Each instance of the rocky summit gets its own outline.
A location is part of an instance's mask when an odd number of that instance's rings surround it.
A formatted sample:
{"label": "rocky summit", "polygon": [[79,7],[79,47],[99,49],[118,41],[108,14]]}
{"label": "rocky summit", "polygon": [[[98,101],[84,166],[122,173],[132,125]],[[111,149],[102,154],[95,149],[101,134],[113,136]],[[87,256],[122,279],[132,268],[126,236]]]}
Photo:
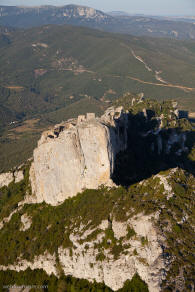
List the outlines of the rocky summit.
{"label": "rocky summit", "polygon": [[169,101],[159,103],[155,100],[145,99],[143,95],[133,96],[127,94],[113,103],[113,107],[108,108],[100,118],[91,113],[63,122],[43,133],[33,154],[33,159],[13,170],[0,176],[0,247],[0,281],[3,285],[14,284],[28,284],[32,280],[41,285],[48,284],[48,291],[92,291],[117,292],[136,291],[143,292],[194,291],[194,199],[195,181],[194,172],[195,150],[194,143],[195,139],[193,127],[187,118],[187,114],[179,111],[175,102]]}
{"label": "rocky summit", "polygon": [[74,196],[79,192],[87,188],[94,189],[99,187],[100,185],[113,186],[112,178],[116,154],[126,149],[127,145],[127,139],[128,115],[124,112],[122,107],[115,108],[109,108],[101,118],[96,118],[94,113],[89,113],[85,116],[78,116],[78,119],[73,119],[55,126],[52,130],[44,132],[38,143],[38,147],[34,151],[33,159],[34,161],[31,168],[30,175],[32,190],[36,197],[36,201],[40,202],[44,201],[49,204],[56,205],[64,201],[66,198]]}

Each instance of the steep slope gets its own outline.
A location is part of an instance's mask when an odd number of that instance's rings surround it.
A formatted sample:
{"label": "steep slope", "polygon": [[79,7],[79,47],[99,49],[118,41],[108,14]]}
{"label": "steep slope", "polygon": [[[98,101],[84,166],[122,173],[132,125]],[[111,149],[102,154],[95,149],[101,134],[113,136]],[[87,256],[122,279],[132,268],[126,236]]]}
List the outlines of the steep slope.
{"label": "steep slope", "polygon": [[[77,120],[72,119],[60,124],[56,125],[54,129],[43,133],[33,154],[34,160],[31,170],[31,179],[32,191],[37,198],[37,202],[41,202],[45,201],[49,204],[56,205],[64,201],[65,198],[74,196],[79,192],[87,188],[96,188],[102,185],[113,186],[111,179],[114,171],[115,159],[117,154],[127,148],[127,137],[128,117],[123,111],[121,107],[117,108],[109,108],[101,118],[96,118],[93,113],[87,113],[86,118],[84,115],[80,115]],[[72,176],[76,178],[72,185]],[[62,166],[59,170],[59,164]]]}
{"label": "steep slope", "polygon": [[[193,233],[194,225],[194,195],[195,179],[193,174],[194,170],[194,132],[188,120],[180,117],[175,102],[164,102],[160,104],[155,101],[146,100],[141,97],[124,96],[121,100],[116,101],[117,105],[122,104],[125,108],[129,117],[127,150],[118,152],[118,162],[114,160],[114,168],[117,168],[114,179],[123,184],[122,178],[126,177],[126,182],[130,181],[130,186],[125,188],[121,186],[110,188],[102,186],[94,190],[85,190],[72,198],[67,199],[58,206],[52,206],[45,203],[37,203],[36,194],[32,194],[29,182],[29,164],[23,167],[24,177],[20,182],[11,184],[0,189],[2,201],[0,217],[1,218],[0,241],[1,247],[0,262],[1,276],[12,281],[22,275],[20,271],[25,271],[28,278],[33,274],[28,268],[38,273],[37,269],[44,270],[54,280],[53,275],[61,279],[62,275],[69,275],[92,282],[104,283],[114,291],[123,291],[123,286],[127,285],[126,291],[131,291],[126,281],[133,279],[137,273],[148,286],[149,292],[170,291],[193,291],[194,257]],[[94,141],[88,140],[88,146],[92,153],[95,148]],[[140,167],[139,160],[145,165],[146,172],[139,174]],[[146,287],[139,280],[138,291],[147,291]],[[60,172],[63,165],[59,162],[55,173]],[[170,168],[170,157],[175,164],[175,168]],[[76,184],[76,174],[72,178],[72,184]],[[132,178],[131,168],[138,177]],[[9,272],[10,270],[19,272],[18,276]],[[74,163],[74,156],[67,159]],[[118,117],[113,117],[117,125]],[[126,162],[130,168],[124,168]],[[101,145],[100,153],[105,146]],[[53,134],[57,135],[57,128]],[[96,172],[96,165],[92,166]],[[53,286],[57,287],[57,280]],[[50,156],[55,154],[51,151]],[[116,144],[112,146],[118,148]]]}
{"label": "steep slope", "polygon": [[[72,275],[77,278],[84,278],[90,281],[104,282],[115,291],[123,286],[125,281],[132,278],[135,272],[139,272],[140,276],[149,285],[149,291],[166,291],[165,286],[172,292],[176,287],[182,291],[193,291],[193,248],[192,244],[194,220],[192,215],[193,207],[191,203],[194,198],[193,188],[195,182],[193,176],[178,169],[174,169],[159,174],[130,187],[128,191],[122,188],[109,190],[105,189],[95,190],[88,190],[72,199],[67,200],[64,204],[54,208],[44,204],[26,205],[17,213],[13,215],[9,223],[6,223],[0,233],[2,251],[0,268],[5,271],[10,270],[22,271],[28,268],[45,270],[49,274],[59,275],[59,270],[66,275]],[[27,220],[23,223],[24,216]],[[7,246],[8,242],[13,243]]]}

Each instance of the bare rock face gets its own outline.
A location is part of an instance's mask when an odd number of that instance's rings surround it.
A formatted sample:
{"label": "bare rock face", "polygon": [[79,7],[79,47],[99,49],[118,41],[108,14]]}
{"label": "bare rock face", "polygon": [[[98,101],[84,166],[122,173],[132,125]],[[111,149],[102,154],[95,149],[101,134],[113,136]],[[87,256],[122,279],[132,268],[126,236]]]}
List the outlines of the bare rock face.
{"label": "bare rock face", "polygon": [[43,133],[37,147],[34,151],[34,161],[31,168],[30,175],[32,190],[36,198],[37,202],[45,202],[52,205],[56,205],[64,201],[66,198],[74,196],[79,192],[86,188],[96,189],[101,185],[113,186],[111,178],[114,170],[114,163],[116,154],[121,151],[126,149],[127,145],[127,127],[128,119],[127,114],[123,112],[123,107],[118,108],[109,108],[101,118],[95,118],[95,114],[87,114],[87,116],[79,116],[77,120],[70,120],[57,126],[52,130]]}
{"label": "bare rock face", "polygon": [[9,173],[4,173],[0,174],[0,188],[4,186],[8,186],[13,180],[13,173],[11,172],[7,172]]}
{"label": "bare rock face", "polygon": [[20,231],[25,231],[29,229],[32,223],[32,221],[30,217],[26,214],[23,214],[21,217],[21,221],[22,225],[20,229]]}
{"label": "bare rock face", "polygon": [[17,183],[24,179],[23,171],[21,170],[19,170],[15,169],[14,171],[0,174],[0,188],[4,187],[2,186],[8,186],[13,180],[16,184]]}
{"label": "bare rock face", "polygon": [[24,176],[23,171],[19,170],[16,170],[14,173],[15,183],[17,183],[24,179]]}
{"label": "bare rock face", "polygon": [[15,265],[1,266],[0,265],[0,270],[6,271],[7,270],[14,270],[18,272],[23,271],[24,271],[29,268],[32,270],[38,269],[42,269],[49,275],[53,274],[56,275],[57,275],[56,269],[55,267],[56,263],[56,259],[55,255],[52,255],[46,252],[45,253],[45,254],[39,256],[35,256],[34,260],[31,262],[26,260],[22,260],[18,259],[18,261]]}
{"label": "bare rock face", "polygon": [[[97,260],[98,248],[93,247],[95,243],[101,243],[104,236],[100,233],[94,241],[87,242],[88,249],[85,248],[86,242],[82,244],[79,243],[80,237],[76,233],[70,235],[70,238],[76,248],[75,248],[71,255],[68,248],[65,249],[61,247],[58,250],[59,259],[65,275],[71,275],[75,277],[87,279],[90,281],[104,282],[110,288],[115,291],[123,287],[125,281],[132,278],[136,272],[140,275],[143,280],[147,283],[150,292],[157,292],[161,291],[160,286],[166,274],[166,270],[168,269],[168,263],[166,263],[163,257],[163,251],[162,247],[164,243],[165,238],[159,235],[152,222],[152,218],[158,219],[159,213],[149,215],[139,214],[125,222],[112,221],[112,226],[116,240],[123,238],[122,244],[127,247],[126,254],[121,253],[119,257],[115,259],[108,249],[103,252],[106,257],[102,260]],[[128,239],[124,239],[124,237],[127,233],[127,228],[129,227],[133,228],[136,234]],[[147,238],[147,244],[142,243],[142,238]],[[89,230],[85,231],[85,233],[89,234]],[[104,221],[101,225],[105,225]],[[95,230],[91,230],[92,233]]]}
{"label": "bare rock face", "polygon": [[[150,292],[160,292],[162,282],[165,278],[170,263],[165,260],[163,256],[163,246],[165,238],[159,235],[151,219],[158,218],[159,213],[149,215],[138,214],[126,222],[118,222],[114,220],[113,225],[114,235],[117,241],[123,236],[123,246],[126,246],[126,253],[121,253],[116,260],[110,249],[104,249],[103,252],[105,256],[102,260],[96,258],[99,253],[98,247],[94,247],[103,241],[105,234],[103,231],[109,225],[104,220],[101,225],[102,232],[98,234],[96,239],[80,243],[81,239],[86,239],[88,235],[92,234],[94,230],[86,229],[81,237],[80,235],[83,225],[79,230],[75,230],[69,237],[75,247],[70,254],[70,248],[59,247],[57,253],[59,259],[59,263],[65,275],[71,275],[77,278],[86,279],[91,282],[103,282],[114,291],[122,288],[126,280],[130,280],[137,272],[147,284]],[[0,270],[14,270],[19,272],[28,268],[35,269],[44,269],[48,275],[52,274],[59,276],[56,266],[56,254],[51,255],[47,251],[44,255],[35,256],[32,262],[19,258],[16,263],[5,266],[0,265]],[[124,239],[128,226],[135,230],[135,235],[128,239]],[[147,238],[147,242],[143,246],[142,237]]]}

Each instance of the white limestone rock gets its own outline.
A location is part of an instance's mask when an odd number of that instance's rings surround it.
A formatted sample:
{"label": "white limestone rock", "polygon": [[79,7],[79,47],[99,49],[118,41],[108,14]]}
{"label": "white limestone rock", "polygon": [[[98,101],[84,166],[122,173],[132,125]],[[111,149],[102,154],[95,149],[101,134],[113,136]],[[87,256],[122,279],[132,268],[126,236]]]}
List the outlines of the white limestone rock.
{"label": "white limestone rock", "polygon": [[155,178],[159,178],[160,180],[159,184],[160,182],[161,186],[162,184],[164,188],[164,194],[166,194],[167,198],[168,201],[172,196],[173,198],[174,193],[171,185],[168,180],[169,178],[169,176],[162,175],[158,174],[159,175],[155,175],[154,178],[155,180]]}
{"label": "white limestone rock", "polygon": [[4,187],[2,186],[7,186],[14,180],[13,173],[11,172],[7,172],[9,173],[4,173],[0,174],[0,188]]}
{"label": "white limestone rock", "polygon": [[125,221],[125,223],[123,222],[118,222],[114,219],[112,222],[112,229],[114,233],[115,238],[119,239],[118,240],[122,237],[125,237],[126,236],[128,232],[127,229],[127,225]]}
{"label": "white limestone rock", "polygon": [[18,272],[20,271],[24,271],[29,268],[32,270],[38,269],[42,269],[49,275],[53,274],[52,273],[57,276],[56,263],[56,258],[55,254],[53,255],[52,255],[47,252],[46,251],[43,255],[35,256],[34,260],[32,262],[22,259],[18,259],[17,263],[8,265],[9,266],[4,266],[0,265],[0,270],[6,271],[7,270],[13,270]]}
{"label": "white limestone rock", "polygon": [[15,183],[17,183],[24,179],[24,175],[22,170],[16,170],[14,173]]}
{"label": "white limestone rock", "polygon": [[[103,254],[107,257],[102,261],[98,261],[96,257],[99,251],[94,246],[95,243],[101,242],[104,234],[99,234],[99,237],[95,240],[91,242],[86,242],[82,244],[78,244],[79,237],[71,235],[70,239],[75,247],[70,255],[69,248],[65,249],[61,247],[58,249],[59,259],[65,275],[71,275],[77,278],[83,278],[92,281],[103,282],[108,286],[115,291],[123,287],[125,281],[132,278],[136,272],[140,275],[143,280],[148,284],[150,292],[160,292],[160,285],[166,272],[166,265],[162,255],[163,254],[162,245],[164,238],[160,237],[152,223],[152,217],[156,218],[159,214],[154,214],[149,216],[145,216],[140,214],[125,223],[115,221],[114,225],[117,229],[117,233],[119,229],[124,230],[129,224],[136,232],[136,236],[128,240],[124,240],[124,244],[129,245],[128,251],[127,255],[122,254],[115,260],[109,250],[105,249]],[[148,243],[144,247],[140,239],[143,237],[147,237]],[[132,252],[136,249],[137,255]],[[87,250],[85,249],[86,243],[88,246]]]}
{"label": "white limestone rock", "polygon": [[109,221],[107,220],[103,220],[99,226],[99,229],[104,230],[108,229],[109,227]]}
{"label": "white limestone rock", "polygon": [[[137,272],[148,285],[150,292],[161,292],[160,286],[163,280],[166,276],[166,272],[169,268],[171,258],[169,262],[163,256],[163,245],[165,241],[164,237],[158,233],[156,228],[152,221],[158,219],[159,213],[149,215],[139,214],[131,218],[126,222],[118,222],[115,220],[112,221],[112,227],[117,241],[122,236],[126,235],[126,230],[128,226],[134,229],[136,234],[128,240],[124,238],[122,242],[123,248],[126,254],[121,253],[116,259],[109,248],[101,250],[106,258],[98,261],[97,256],[99,254],[98,245],[103,242],[105,235],[104,229],[108,226],[108,221],[104,220],[97,228],[102,227],[102,232],[99,233],[96,238],[91,241],[86,241],[88,235],[95,230],[85,230],[84,225],[72,231],[69,237],[74,247],[70,253],[70,248],[59,247],[57,252],[60,266],[65,275],[70,275],[77,278],[86,279],[92,282],[95,280],[100,283],[104,282],[109,287],[115,291],[123,287],[126,280],[130,280]],[[56,255],[51,255],[47,251],[42,255],[36,256],[31,262],[19,257],[15,264],[5,266],[1,265],[0,270],[10,270],[21,271],[26,270],[29,266],[32,270],[37,269],[41,269],[45,270],[47,274],[59,276],[57,266]],[[142,240],[143,237],[147,238],[147,243],[143,245]],[[123,234],[118,234],[119,230],[124,230]],[[85,240],[82,244],[81,239]],[[84,233],[81,235],[83,229]]]}
{"label": "white limestone rock", "polygon": [[72,120],[62,124],[56,129],[44,132],[38,144],[38,148],[34,149],[34,161],[31,167],[30,174],[30,178],[33,192],[37,198],[37,202],[45,202],[52,205],[56,205],[63,202],[66,198],[74,196],[86,188],[89,189],[95,189],[102,185],[110,186],[114,185],[111,179],[114,169],[114,162],[116,154],[120,151],[126,149],[127,145],[127,114],[123,112],[122,106],[116,109],[110,107],[101,118],[95,118],[93,114],[88,114],[86,120],[79,117],[78,121]]}
{"label": "white limestone rock", "polygon": [[20,229],[20,231],[24,231],[28,230],[31,226],[32,222],[32,220],[27,214],[23,214],[21,217],[21,221],[22,225]]}
{"label": "white limestone rock", "polygon": [[4,187],[2,186],[8,186],[13,180],[16,184],[17,183],[24,179],[23,171],[22,170],[18,170],[16,168],[13,172],[1,173],[0,176],[0,188]]}

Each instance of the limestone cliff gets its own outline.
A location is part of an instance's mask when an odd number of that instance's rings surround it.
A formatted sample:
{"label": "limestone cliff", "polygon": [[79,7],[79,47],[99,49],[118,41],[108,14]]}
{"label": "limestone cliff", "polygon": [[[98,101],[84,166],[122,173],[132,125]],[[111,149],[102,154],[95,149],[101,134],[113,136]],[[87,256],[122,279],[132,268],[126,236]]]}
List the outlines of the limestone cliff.
{"label": "limestone cliff", "polygon": [[[175,115],[175,107],[168,103],[160,105],[146,101],[133,101],[135,107],[125,112],[122,107],[109,108],[102,117],[96,118],[94,114],[89,114],[62,123],[43,133],[34,154],[34,160],[31,166],[30,177],[33,195],[30,189],[28,168],[23,170],[24,180],[15,185],[11,184],[1,190],[4,196],[5,206],[0,213],[0,244],[1,248],[0,271],[14,270],[19,272],[29,269],[43,269],[48,274],[71,276],[93,282],[104,283],[115,292],[124,287],[126,280],[131,280],[137,272],[148,286],[150,292],[173,291],[194,291],[193,257],[194,213],[194,194],[195,184],[193,155],[191,151],[194,134],[188,121]],[[18,173],[14,172],[15,184],[20,178]],[[3,182],[9,183],[9,176],[3,175]],[[14,198],[20,192],[20,201]],[[102,185],[114,187],[105,187],[97,188]],[[188,153],[193,158],[190,162]],[[75,195],[85,189],[82,193]]]}
{"label": "limestone cliff", "polygon": [[[103,282],[114,291],[122,288],[126,280],[131,279],[135,273],[139,273],[141,277],[148,285],[150,292],[159,292],[161,283],[166,274],[166,270],[169,266],[169,261],[163,260],[163,250],[162,246],[166,238],[159,236],[156,229],[152,223],[152,218],[158,218],[159,213],[148,216],[144,216],[144,214],[140,214],[124,223],[115,221],[112,222],[112,228],[118,243],[123,239],[123,245],[126,246],[126,253],[121,255],[116,260],[109,250],[104,250],[105,259],[97,260],[98,249],[93,246],[100,244],[104,238],[104,233],[107,229],[109,224],[106,220],[102,221],[99,227],[101,231],[95,240],[91,241],[86,240],[95,230],[85,230],[85,226],[81,226],[79,230],[75,230],[70,236],[70,240],[75,247],[70,254],[70,248],[59,247],[57,253],[61,267],[65,275],[71,275],[77,278],[83,279],[87,279],[91,282],[97,281],[101,283]],[[16,263],[5,266],[0,265],[0,270],[9,270],[22,271],[28,268],[35,269],[43,269],[49,274],[59,275],[56,266],[56,255],[46,252],[42,255],[36,256],[32,262],[19,258]],[[125,239],[128,233],[129,226],[135,230],[135,235],[128,239]],[[144,237],[147,237],[147,245],[144,246],[140,239]],[[85,241],[81,244],[81,240]],[[81,232],[82,236],[79,235]]]}
{"label": "limestone cliff", "polygon": [[56,205],[62,202],[67,198],[75,195],[79,192],[86,188],[91,189],[97,188],[101,185],[113,186],[112,177],[114,169],[114,163],[115,157],[118,152],[126,149],[127,145],[127,124],[128,118],[122,107],[115,108],[109,108],[101,118],[95,118],[95,114],[87,114],[87,116],[79,116],[77,120],[70,120],[57,126],[52,130],[43,133],[37,147],[34,151],[34,161],[31,168],[30,175],[32,190],[36,197],[37,202],[44,201],[52,205]]}
{"label": "limestone cliff", "polygon": [[4,187],[2,186],[7,186],[12,182],[14,181],[15,183],[20,182],[24,177],[23,172],[24,171],[15,169],[13,172],[1,173],[0,176],[0,188]]}

